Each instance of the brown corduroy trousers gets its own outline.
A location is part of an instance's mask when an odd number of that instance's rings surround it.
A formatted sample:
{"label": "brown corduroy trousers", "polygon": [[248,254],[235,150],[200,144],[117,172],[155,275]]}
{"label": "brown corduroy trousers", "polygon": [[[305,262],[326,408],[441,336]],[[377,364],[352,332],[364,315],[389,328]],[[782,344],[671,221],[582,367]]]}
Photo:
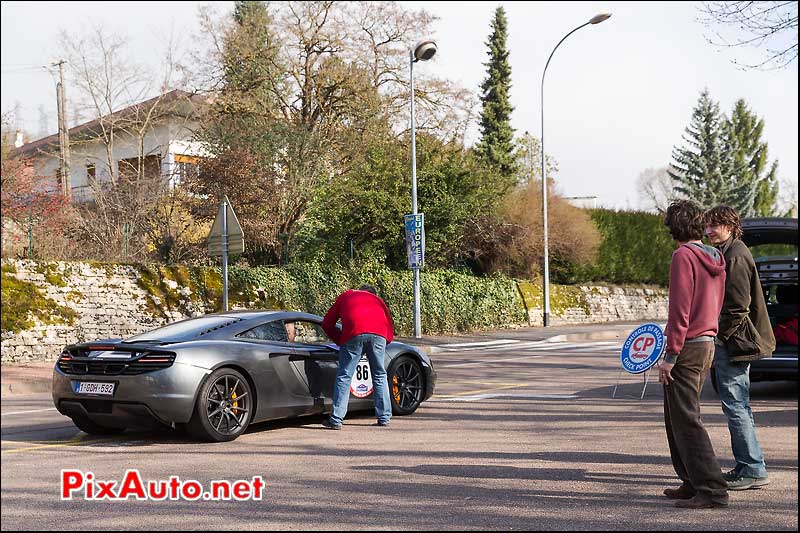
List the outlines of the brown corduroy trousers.
{"label": "brown corduroy trousers", "polygon": [[707,371],[710,367],[713,359],[714,349],[713,342],[686,343],[670,373],[674,380],[668,385],[664,385],[664,410],[666,431],[672,462],[676,473],[682,482],[699,494],[704,494],[715,501],[727,502],[727,484],[723,478],[711,441],[700,417],[700,395]]}

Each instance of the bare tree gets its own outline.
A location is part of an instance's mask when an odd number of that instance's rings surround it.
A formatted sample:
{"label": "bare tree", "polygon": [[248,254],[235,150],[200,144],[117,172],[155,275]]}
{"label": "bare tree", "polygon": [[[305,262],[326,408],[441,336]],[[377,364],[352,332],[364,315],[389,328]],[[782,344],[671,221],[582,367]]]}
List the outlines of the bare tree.
{"label": "bare tree", "polygon": [[[191,98],[178,91],[170,91],[175,68],[175,41],[170,37],[159,73],[131,61],[127,53],[127,42],[124,36],[109,33],[99,26],[82,35],[71,35],[62,31],[61,43],[68,65],[74,106],[92,121],[79,127],[71,139],[73,159],[86,162],[91,169],[89,184],[92,194],[91,202],[79,206],[84,222],[79,231],[91,254],[106,259],[120,258],[126,249],[128,258],[143,258],[147,253],[145,224],[149,213],[158,203],[159,196],[166,191],[167,178],[162,173],[163,139],[156,139],[154,130],[170,117],[188,117],[192,115]],[[120,158],[119,150],[123,147],[135,146],[134,157]],[[97,157],[98,146],[102,149],[104,157]]]}
{"label": "bare tree", "polygon": [[647,210],[654,210],[660,213],[664,213],[672,200],[674,199],[674,181],[667,172],[667,167],[661,167],[657,168],[649,168],[641,172],[637,180],[637,188],[641,201],[642,207]]}
{"label": "bare tree", "polygon": [[[709,42],[717,46],[732,48],[748,47],[765,48],[766,57],[753,63],[732,61],[745,69],[780,69],[788,66],[796,60],[798,48],[798,3],[794,1],[724,1],[722,2],[704,2],[699,8],[702,14],[699,20],[714,31],[714,38],[705,37]],[[735,28],[736,34],[732,42],[717,30],[719,26]]]}

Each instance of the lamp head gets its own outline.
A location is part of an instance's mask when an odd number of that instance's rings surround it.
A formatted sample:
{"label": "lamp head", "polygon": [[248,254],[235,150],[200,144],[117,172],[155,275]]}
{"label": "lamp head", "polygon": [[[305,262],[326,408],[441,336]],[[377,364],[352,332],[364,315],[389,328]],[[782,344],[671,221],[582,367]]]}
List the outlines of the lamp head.
{"label": "lamp head", "polygon": [[592,24],[597,24],[606,20],[611,17],[611,13],[603,13],[595,16],[589,21]]}
{"label": "lamp head", "polygon": [[435,41],[431,40],[422,40],[416,44],[414,51],[414,55],[415,61],[426,61],[432,58],[436,54],[437,48]]}

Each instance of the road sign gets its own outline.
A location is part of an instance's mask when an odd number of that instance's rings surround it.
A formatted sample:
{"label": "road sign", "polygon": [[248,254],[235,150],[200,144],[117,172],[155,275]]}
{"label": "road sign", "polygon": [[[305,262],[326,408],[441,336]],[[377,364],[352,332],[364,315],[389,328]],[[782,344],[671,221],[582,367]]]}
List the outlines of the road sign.
{"label": "road sign", "polygon": [[221,203],[218,214],[214,221],[209,235],[207,239],[208,251],[211,256],[222,256],[223,250],[223,209],[226,209],[225,220],[227,227],[227,250],[228,254],[241,254],[244,250],[243,232],[238,220],[227,196],[225,196],[224,201]]}
{"label": "road sign", "polygon": [[424,266],[424,250],[425,246],[424,233],[424,214],[405,215],[406,248],[409,268],[414,269],[420,268]]}
{"label": "road sign", "polygon": [[623,369],[632,374],[639,374],[646,371],[656,363],[664,351],[665,345],[665,338],[662,330],[657,324],[645,324],[635,329],[628,337],[623,345],[620,356]]}

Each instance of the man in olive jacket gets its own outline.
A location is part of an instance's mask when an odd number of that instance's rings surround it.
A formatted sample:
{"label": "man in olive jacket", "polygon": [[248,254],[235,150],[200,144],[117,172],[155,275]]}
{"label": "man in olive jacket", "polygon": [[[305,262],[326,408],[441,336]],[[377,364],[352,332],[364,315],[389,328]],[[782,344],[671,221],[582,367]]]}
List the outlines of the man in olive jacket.
{"label": "man in olive jacket", "polygon": [[763,487],[769,483],[765,462],[755,432],[755,425],[749,399],[750,382],[749,377],[750,361],[770,357],[775,348],[775,339],[767,311],[763,291],[752,254],[741,239],[742,233],[739,217],[735,210],[727,206],[720,205],[706,212],[704,217],[706,234],[713,245],[723,253],[726,263],[726,279],[724,300],[720,316],[713,367],[723,410],[727,417],[733,454],[736,461],[736,467],[723,475],[730,490],[740,490]]}

